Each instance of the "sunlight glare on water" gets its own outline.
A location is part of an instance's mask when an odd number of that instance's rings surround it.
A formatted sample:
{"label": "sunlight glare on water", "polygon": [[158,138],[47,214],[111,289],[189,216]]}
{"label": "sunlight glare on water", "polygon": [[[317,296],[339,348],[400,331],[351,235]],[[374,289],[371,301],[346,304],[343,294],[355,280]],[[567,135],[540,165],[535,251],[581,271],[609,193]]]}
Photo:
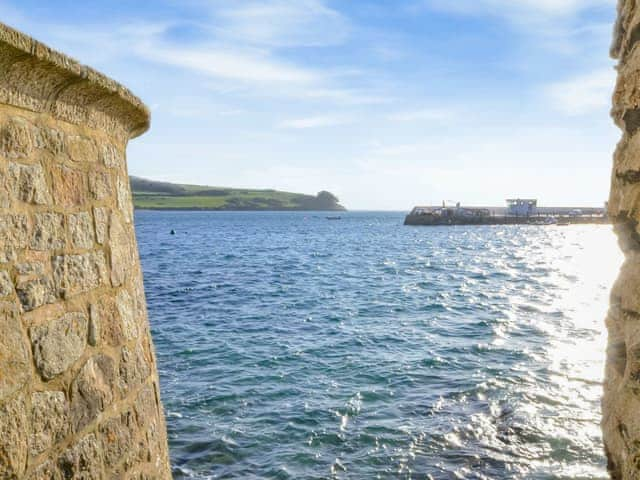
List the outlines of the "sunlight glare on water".
{"label": "sunlight glare on water", "polygon": [[175,478],[368,478],[497,479],[606,478],[599,426],[608,293],[623,259],[610,226],[490,227],[403,228],[401,215],[390,213],[346,213],[340,222],[328,222],[320,215],[293,213],[137,212],[137,228],[154,339],[157,349]]}

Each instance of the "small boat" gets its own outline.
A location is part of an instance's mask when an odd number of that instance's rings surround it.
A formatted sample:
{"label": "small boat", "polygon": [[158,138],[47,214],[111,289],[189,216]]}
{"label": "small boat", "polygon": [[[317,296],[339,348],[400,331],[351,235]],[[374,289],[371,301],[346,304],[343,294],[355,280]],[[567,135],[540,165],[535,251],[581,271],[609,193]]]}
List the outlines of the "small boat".
{"label": "small boat", "polygon": [[567,222],[559,222],[555,224],[558,226],[567,226],[570,224]]}
{"label": "small boat", "polygon": [[326,219],[329,220],[341,220],[341,217],[339,216],[327,216]]}

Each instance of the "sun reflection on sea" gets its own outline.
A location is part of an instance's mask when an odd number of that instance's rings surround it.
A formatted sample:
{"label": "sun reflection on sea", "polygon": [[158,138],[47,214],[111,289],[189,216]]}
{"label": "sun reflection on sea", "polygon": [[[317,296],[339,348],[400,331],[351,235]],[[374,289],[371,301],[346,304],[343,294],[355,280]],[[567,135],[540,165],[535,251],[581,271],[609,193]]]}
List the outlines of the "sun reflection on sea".
{"label": "sun reflection on sea", "polygon": [[[609,226],[574,226],[549,229],[550,247],[540,251],[534,246],[526,255],[539,255],[539,263],[554,266],[547,280],[555,288],[548,305],[539,308],[546,314],[529,317],[534,326],[549,340],[541,352],[547,371],[545,376],[537,377],[534,371],[525,394],[533,400],[529,405],[520,405],[518,409],[544,435],[569,444],[582,443],[586,446],[600,441],[599,417],[599,400],[602,394],[606,338],[604,320],[608,306],[608,295],[624,257],[615,243],[614,235]],[[604,470],[588,465],[561,465],[546,460],[538,462],[534,458],[530,467],[569,478],[606,478]],[[505,342],[504,335],[499,335],[501,344]]]}
{"label": "sun reflection on sea", "polygon": [[[440,416],[447,411],[461,410],[469,412],[467,419],[442,430],[443,440],[450,450],[480,449],[510,472],[510,478],[607,478],[602,457],[599,402],[602,392],[606,338],[604,320],[608,305],[608,295],[623,259],[609,226],[572,226],[568,227],[549,227],[543,231],[522,229],[519,234],[535,233],[536,241],[523,241],[513,237],[493,250],[503,259],[492,275],[502,275],[507,279],[500,290],[492,293],[493,303],[476,303],[476,311],[498,306],[505,300],[510,307],[491,318],[493,337],[491,343],[477,343],[478,359],[513,357],[518,359],[510,363],[496,365],[489,363],[479,368],[475,376],[483,380],[468,392],[443,398],[437,403]],[[466,462],[453,469],[458,478],[498,478],[483,474]],[[466,269],[469,275],[486,274],[471,264]]]}

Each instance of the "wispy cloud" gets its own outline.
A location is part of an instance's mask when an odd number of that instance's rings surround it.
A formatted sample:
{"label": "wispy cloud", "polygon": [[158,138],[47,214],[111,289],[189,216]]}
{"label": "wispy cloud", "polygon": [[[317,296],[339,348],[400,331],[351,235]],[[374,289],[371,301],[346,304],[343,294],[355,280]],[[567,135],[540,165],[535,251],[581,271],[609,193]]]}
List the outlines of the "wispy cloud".
{"label": "wispy cloud", "polygon": [[307,62],[283,59],[276,48],[269,46],[254,46],[241,41],[233,41],[213,29],[204,36],[189,42],[174,41],[170,34],[175,30],[181,28],[182,24],[170,22],[139,22],[109,26],[100,26],[92,29],[92,35],[87,36],[85,28],[56,24],[49,28],[50,41],[60,49],[70,52],[83,61],[96,65],[131,58],[195,73],[203,77],[202,85],[211,90],[234,92],[257,97],[283,97],[300,100],[321,101],[353,105],[389,102],[389,98],[378,95],[361,87],[352,87],[365,73],[352,67],[330,66],[315,68]]}
{"label": "wispy cloud", "polygon": [[295,2],[282,0],[266,0],[268,1],[242,3],[236,2],[215,12],[215,16],[221,20],[218,30],[222,35],[241,42],[278,47],[316,47],[342,44],[348,36],[350,29],[349,21],[340,13],[330,8],[322,0],[296,0]]}
{"label": "wispy cloud", "polygon": [[343,75],[339,69],[317,69],[298,63],[283,61],[269,51],[262,49],[243,49],[221,45],[201,46],[179,46],[154,39],[144,44],[140,44],[132,49],[134,54],[149,61],[191,71],[208,78],[212,81],[206,83],[210,89],[231,92],[241,92],[259,97],[283,97],[304,101],[320,101],[348,105],[382,104],[392,101],[391,97],[379,94],[366,88],[343,86],[343,77],[358,77],[361,73],[348,71]]}
{"label": "wispy cloud", "polygon": [[177,67],[185,68],[207,76],[256,84],[282,84],[309,85],[319,81],[321,76],[308,69],[303,68],[274,59],[268,53],[256,51],[232,51],[228,49],[214,46],[208,47],[180,47],[162,44],[137,47],[137,53],[149,60]]}
{"label": "wispy cloud", "polygon": [[544,93],[554,108],[568,115],[581,115],[608,108],[615,81],[615,71],[611,68],[605,68],[552,84],[544,88]]}
{"label": "wispy cloud", "polygon": [[317,116],[314,116],[302,118],[291,119],[283,121],[278,124],[278,128],[297,129],[305,129],[343,125],[352,121],[352,119],[346,116],[336,115],[321,115]]}

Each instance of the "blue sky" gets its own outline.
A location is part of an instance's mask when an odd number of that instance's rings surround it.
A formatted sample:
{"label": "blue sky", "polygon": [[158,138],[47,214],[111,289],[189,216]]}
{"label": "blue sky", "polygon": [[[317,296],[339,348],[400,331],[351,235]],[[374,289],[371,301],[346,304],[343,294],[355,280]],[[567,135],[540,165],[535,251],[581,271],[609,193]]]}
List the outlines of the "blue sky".
{"label": "blue sky", "polygon": [[417,204],[440,203],[443,199],[478,205],[501,205],[507,196],[537,197],[543,205],[601,205],[608,193],[612,151],[620,135],[608,116],[615,73],[608,51],[615,12],[615,0],[246,0],[62,1],[0,0],[2,20],[122,82],[147,103],[152,111],[152,129],[129,144],[129,173],[154,179],[222,186],[273,188],[310,193],[325,189],[335,192],[349,209],[408,209]]}

